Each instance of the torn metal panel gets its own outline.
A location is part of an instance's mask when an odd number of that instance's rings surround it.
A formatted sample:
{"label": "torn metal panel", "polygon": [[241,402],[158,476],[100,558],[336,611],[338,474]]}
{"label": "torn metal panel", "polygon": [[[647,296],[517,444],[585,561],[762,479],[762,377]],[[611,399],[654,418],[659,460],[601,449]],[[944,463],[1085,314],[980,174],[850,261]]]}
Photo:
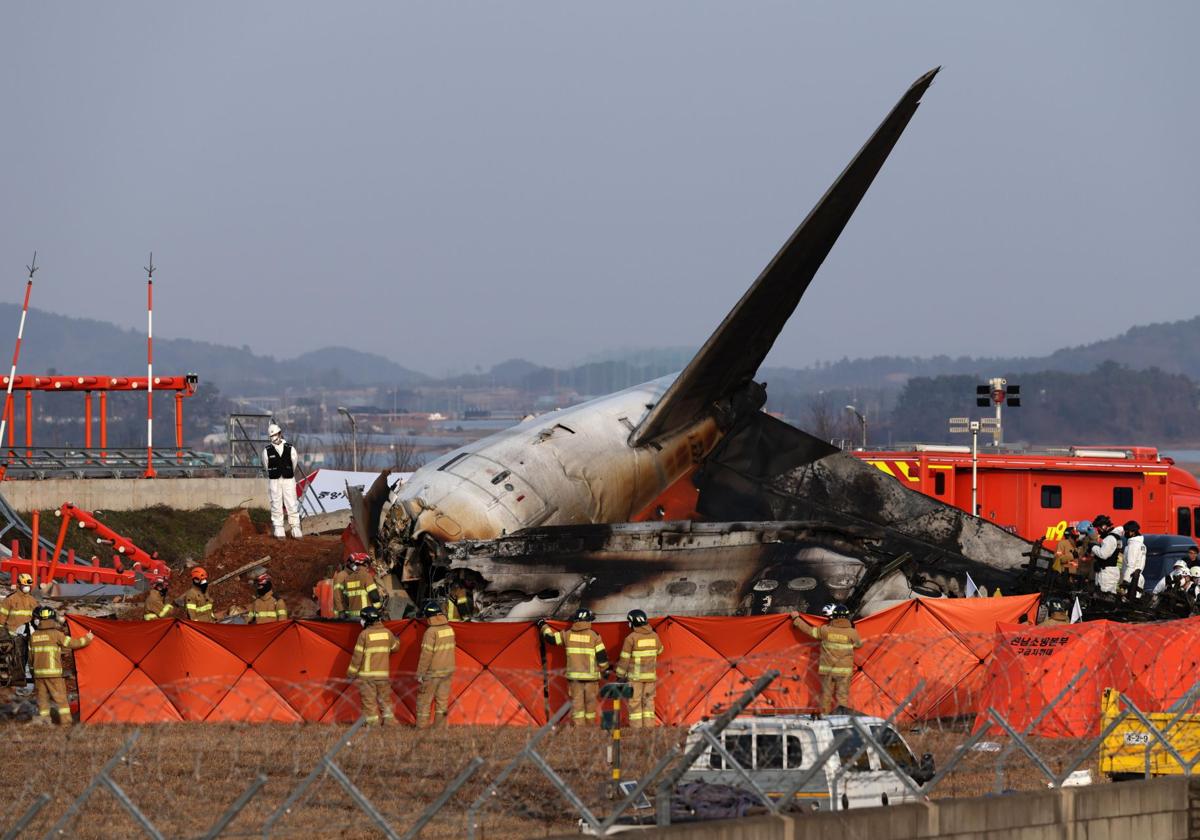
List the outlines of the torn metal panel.
{"label": "torn metal panel", "polygon": [[635,606],[655,615],[730,615],[816,609],[831,600],[849,598],[870,564],[888,560],[873,550],[881,535],[874,528],[835,528],[819,521],[720,523],[662,522],[572,526],[530,529],[493,540],[461,541],[448,546],[448,567],[474,579],[477,615],[483,619],[522,620],[567,615],[581,604],[591,608],[601,620],[620,620]]}
{"label": "torn metal panel", "polygon": [[[1012,591],[1028,561],[1029,543],[986,521],[907,488],[862,461],[842,452],[822,453],[819,440],[780,421],[760,418],[724,440],[694,479],[700,491],[700,512],[707,518],[803,519],[827,522],[832,527],[875,527],[881,529],[881,550],[889,555],[910,554],[911,560],[903,570],[912,589],[922,594],[959,594],[967,572],[980,585]],[[873,591],[864,595],[864,602],[877,601],[884,593]],[[885,581],[894,590],[895,581]]]}

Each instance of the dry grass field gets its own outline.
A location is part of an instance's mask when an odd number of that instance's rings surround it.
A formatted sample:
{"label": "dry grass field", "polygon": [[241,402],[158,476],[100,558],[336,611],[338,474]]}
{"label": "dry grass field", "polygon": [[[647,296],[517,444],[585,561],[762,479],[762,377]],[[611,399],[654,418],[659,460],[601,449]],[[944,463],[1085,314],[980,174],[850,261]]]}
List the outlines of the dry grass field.
{"label": "dry grass field", "polygon": [[[260,772],[269,777],[266,784],[222,837],[262,836],[262,825],[312,769],[323,753],[346,733],[346,727],[330,725],[260,725],[176,724],[143,727],[128,759],[112,772],[115,780],[167,837],[201,837]],[[418,731],[408,726],[360,731],[335,760],[401,834],[474,755],[486,763],[420,835],[427,838],[465,838],[469,806],[525,744],[533,730],[517,727],[465,727]],[[55,798],[23,836],[43,836],[106,761],[134,731],[133,727],[77,726],[69,730],[9,722],[5,727],[5,748],[0,780],[9,802],[4,823],[11,824],[42,791]],[[577,817],[558,791],[527,762],[512,776],[480,812],[479,838],[542,837],[576,831]],[[564,728],[548,735],[539,751],[596,814],[603,815],[611,805],[606,796],[608,734],[599,731]],[[324,776],[277,825],[272,836],[314,838],[383,836],[330,776]],[[137,835],[136,825],[105,788],[96,789],[68,836],[98,838]],[[683,739],[683,729],[623,731],[624,778],[636,778]],[[996,752],[974,752],[935,790],[935,797],[984,795],[996,790]],[[966,736],[962,731],[924,731],[905,735],[916,752],[931,752],[941,765]],[[1010,754],[1001,789],[1040,789],[1046,783],[1023,754]],[[1063,741],[1043,741],[1037,745],[1055,771],[1080,744]]]}

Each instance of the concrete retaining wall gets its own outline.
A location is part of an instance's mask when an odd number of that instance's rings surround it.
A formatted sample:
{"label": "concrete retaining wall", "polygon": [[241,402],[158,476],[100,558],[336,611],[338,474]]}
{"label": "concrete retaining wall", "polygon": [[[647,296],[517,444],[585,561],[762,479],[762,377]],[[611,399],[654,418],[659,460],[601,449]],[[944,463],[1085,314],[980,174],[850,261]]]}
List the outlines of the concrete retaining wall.
{"label": "concrete retaining wall", "polygon": [[240,507],[268,508],[266,478],[218,478],[101,479],[97,478],[79,479],[13,480],[0,483],[0,493],[14,509],[24,512],[35,510],[50,511],[69,501],[86,510],[126,511],[164,505],[181,510],[192,510],[210,506],[230,509]]}
{"label": "concrete retaining wall", "polygon": [[1000,796],[963,799],[942,799],[927,803],[838,812],[827,812],[801,817],[755,817],[738,820],[683,825],[640,832],[635,836],[668,840],[863,840],[909,840],[913,838],[940,838],[944,840],[1169,840],[1200,840],[1200,779],[1174,778]]}

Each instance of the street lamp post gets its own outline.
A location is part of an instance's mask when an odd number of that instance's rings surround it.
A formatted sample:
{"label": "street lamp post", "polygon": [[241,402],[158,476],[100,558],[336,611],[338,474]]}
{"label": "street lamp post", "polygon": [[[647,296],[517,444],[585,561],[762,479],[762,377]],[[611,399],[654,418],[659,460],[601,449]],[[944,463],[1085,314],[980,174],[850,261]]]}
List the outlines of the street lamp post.
{"label": "street lamp post", "polygon": [[952,434],[965,433],[970,433],[972,437],[972,473],[971,492],[972,496],[971,515],[978,516],[977,485],[978,451],[978,437],[981,426],[980,421],[963,418],[950,418],[950,425],[949,430]]}
{"label": "street lamp post", "polygon": [[861,434],[862,444],[861,448],[865,451],[867,447],[867,419],[865,415],[857,410],[855,406],[848,405],[844,408],[854,414],[861,426]]}
{"label": "street lamp post", "polygon": [[344,406],[337,406],[338,413],[345,415],[350,423],[352,444],[352,468],[356,473],[358,470],[357,436],[355,419],[349,410]]}

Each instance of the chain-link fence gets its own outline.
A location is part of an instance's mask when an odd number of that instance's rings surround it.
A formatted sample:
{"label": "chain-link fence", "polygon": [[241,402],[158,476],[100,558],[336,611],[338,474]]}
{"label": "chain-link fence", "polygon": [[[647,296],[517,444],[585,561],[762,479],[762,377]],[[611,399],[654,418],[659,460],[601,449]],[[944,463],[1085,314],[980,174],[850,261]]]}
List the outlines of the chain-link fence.
{"label": "chain-link fence", "polygon": [[[793,652],[806,669],[774,667],[778,654],[742,657],[718,674],[710,661],[676,659],[659,677],[662,725],[631,730],[620,698],[601,701],[600,719],[620,724],[619,737],[597,725],[570,726],[571,705],[558,702],[562,672],[483,670],[462,672],[456,678],[504,688],[475,694],[459,689],[450,698],[450,727],[413,728],[421,686],[411,674],[394,674],[389,684],[397,726],[371,727],[356,719],[359,706],[358,686],[347,680],[266,681],[248,667],[238,679],[209,677],[124,687],[97,706],[125,724],[59,727],[7,724],[3,782],[9,801],[4,837],[240,837],[526,837],[583,831],[602,835],[631,823],[651,824],[768,811],[856,808],[941,797],[991,794],[1164,773],[1190,775],[1200,753],[1200,725],[1192,718],[1200,693],[1193,662],[1165,651],[1147,660],[1158,628],[1147,627],[1140,645],[1092,649],[1079,629],[1068,644],[1039,640],[1064,638],[1068,630],[1018,634],[1007,647],[1021,663],[1035,663],[1042,685],[1026,669],[1006,670],[995,656],[972,680],[930,638],[911,648],[912,665],[881,685],[857,671],[850,706],[870,706],[871,716],[812,714],[819,680],[800,646]],[[1125,672],[1124,690],[1107,690],[1114,662]],[[939,682],[926,679],[939,652],[947,671]],[[136,720],[162,720],[168,708],[179,724],[137,724]],[[1066,674],[1068,649],[1087,661]],[[549,722],[530,723],[553,701]],[[18,718],[31,711],[28,700],[18,696]]]}

